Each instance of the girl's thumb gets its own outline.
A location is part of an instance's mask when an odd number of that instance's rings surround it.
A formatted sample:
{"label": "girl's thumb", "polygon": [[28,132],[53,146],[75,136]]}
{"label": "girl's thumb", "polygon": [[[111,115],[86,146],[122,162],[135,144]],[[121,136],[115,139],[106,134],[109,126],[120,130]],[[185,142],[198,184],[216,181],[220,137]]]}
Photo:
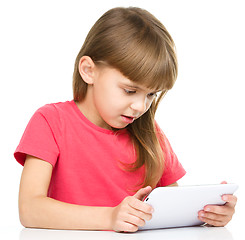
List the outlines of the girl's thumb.
{"label": "girl's thumb", "polygon": [[139,189],[135,195],[133,196],[140,200],[142,201],[152,190],[151,186],[147,186],[147,187]]}

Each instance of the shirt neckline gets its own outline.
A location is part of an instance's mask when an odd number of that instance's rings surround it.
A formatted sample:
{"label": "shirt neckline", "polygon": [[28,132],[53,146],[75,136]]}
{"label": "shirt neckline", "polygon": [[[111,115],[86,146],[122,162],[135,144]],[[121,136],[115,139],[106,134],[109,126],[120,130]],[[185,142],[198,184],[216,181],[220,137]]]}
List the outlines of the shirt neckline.
{"label": "shirt neckline", "polygon": [[115,132],[115,131],[103,128],[98,126],[93,123],[88,119],[85,116],[80,110],[76,104],[74,100],[70,101],[70,102],[73,108],[79,116],[83,121],[84,122],[88,125],[94,129],[103,133],[109,134],[112,135],[112,134],[115,135],[115,134],[121,132],[119,133],[123,133],[127,131],[127,129],[126,128],[122,129],[119,130]]}

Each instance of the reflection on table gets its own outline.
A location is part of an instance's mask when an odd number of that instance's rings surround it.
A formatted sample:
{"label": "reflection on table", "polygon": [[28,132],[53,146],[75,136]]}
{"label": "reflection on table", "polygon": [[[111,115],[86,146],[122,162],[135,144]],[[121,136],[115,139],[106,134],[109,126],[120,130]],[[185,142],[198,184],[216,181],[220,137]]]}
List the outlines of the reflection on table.
{"label": "reflection on table", "polygon": [[111,240],[153,240],[163,239],[172,240],[215,240],[219,239],[226,240],[233,240],[231,233],[224,227],[211,227],[200,226],[196,227],[191,227],[179,228],[165,229],[151,230],[139,231],[135,233],[118,233],[110,231],[84,231],[62,230],[34,229],[23,228],[20,234],[20,240],[53,240],[57,239],[62,240],[80,240],[84,239],[89,240],[104,240],[102,239]]}

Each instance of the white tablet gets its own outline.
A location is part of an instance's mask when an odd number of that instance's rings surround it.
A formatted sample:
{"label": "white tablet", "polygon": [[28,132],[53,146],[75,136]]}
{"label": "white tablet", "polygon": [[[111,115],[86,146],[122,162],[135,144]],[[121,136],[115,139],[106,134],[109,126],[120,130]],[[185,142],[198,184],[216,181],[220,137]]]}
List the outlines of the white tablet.
{"label": "white tablet", "polygon": [[151,229],[162,228],[179,227],[200,225],[204,223],[198,219],[198,212],[203,209],[207,205],[222,205],[226,203],[220,198],[224,194],[233,194],[237,190],[238,186],[237,184],[218,184],[216,185],[209,185],[189,186],[167,187],[159,187],[153,190],[147,197],[144,201],[152,206],[154,210],[151,221],[146,221],[145,227],[140,227],[140,229]]}

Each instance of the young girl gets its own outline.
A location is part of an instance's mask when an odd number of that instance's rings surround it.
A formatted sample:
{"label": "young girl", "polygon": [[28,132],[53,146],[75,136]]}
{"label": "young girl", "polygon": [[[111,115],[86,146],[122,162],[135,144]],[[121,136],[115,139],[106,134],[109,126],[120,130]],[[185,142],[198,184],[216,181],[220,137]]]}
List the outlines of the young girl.
{"label": "young girl", "polygon": [[[26,227],[65,229],[110,230],[134,232],[147,221],[151,219],[153,211],[152,207],[141,200],[154,188],[160,186],[177,186],[177,181],[184,176],[185,171],[174,153],[167,139],[155,121],[154,117],[158,104],[168,90],[172,88],[177,77],[177,64],[174,43],[171,37],[163,25],[152,15],[147,11],[137,8],[115,8],[105,13],[95,24],[90,31],[76,59],[73,80],[74,101],[46,105],[37,110],[31,119],[16,150],[14,155],[17,161],[24,166],[20,185],[19,200],[20,221]],[[232,217],[236,200],[232,195],[223,196],[227,202],[225,206],[208,206],[198,214],[203,221],[216,226],[224,226]]]}

